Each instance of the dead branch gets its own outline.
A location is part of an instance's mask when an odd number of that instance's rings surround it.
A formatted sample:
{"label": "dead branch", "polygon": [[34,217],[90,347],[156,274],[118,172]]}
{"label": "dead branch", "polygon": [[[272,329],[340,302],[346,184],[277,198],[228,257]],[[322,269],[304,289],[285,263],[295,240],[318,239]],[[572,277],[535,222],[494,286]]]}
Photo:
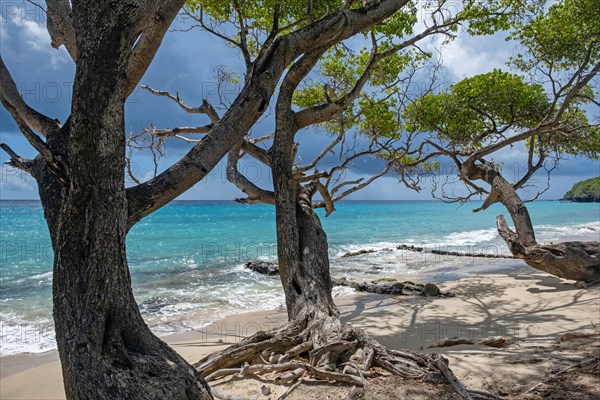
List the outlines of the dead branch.
{"label": "dead branch", "polygon": [[206,114],[209,118],[213,124],[217,124],[221,120],[218,114],[212,105],[205,99],[201,105],[197,107],[188,106],[179,96],[178,94],[174,95],[166,91],[162,91],[154,89],[147,85],[141,85],[140,88],[147,91],[156,96],[162,97],[166,97],[172,100],[179,105],[179,107],[187,113],[194,114]]}
{"label": "dead branch", "polygon": [[553,380],[564,374],[574,370],[582,368],[588,365],[596,363],[600,363],[600,357],[596,356],[589,358],[582,361],[569,367],[563,369],[551,375],[522,393],[525,394],[530,393],[536,390],[543,384]]}
{"label": "dead branch", "polygon": [[209,125],[193,127],[178,127],[170,129],[154,129],[156,128],[148,129],[143,130],[149,134],[158,136],[163,137],[169,137],[176,136],[184,134],[208,134],[215,125],[209,124]]}
{"label": "dead branch", "polygon": [[33,160],[26,159],[21,157],[15,152],[5,143],[1,143],[0,148],[6,152],[11,158],[7,163],[8,164],[14,167],[22,170],[31,174],[33,170]]}
{"label": "dead branch", "polygon": [[283,400],[289,396],[293,390],[295,390],[302,382],[302,380],[299,380],[288,388],[278,399],[279,400]]}

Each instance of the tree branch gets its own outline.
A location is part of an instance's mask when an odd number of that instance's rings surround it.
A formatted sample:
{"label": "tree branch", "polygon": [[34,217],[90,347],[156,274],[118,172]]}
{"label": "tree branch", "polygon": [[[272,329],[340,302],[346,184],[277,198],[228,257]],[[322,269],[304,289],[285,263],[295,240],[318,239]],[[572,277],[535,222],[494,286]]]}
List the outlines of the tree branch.
{"label": "tree branch", "polygon": [[71,6],[69,0],[46,0],[47,28],[51,38],[51,44],[54,49],[64,45],[74,61],[77,61],[77,51],[75,30],[73,23]]}
{"label": "tree branch", "polygon": [[241,142],[240,145],[233,147],[228,154],[228,160],[226,174],[227,172],[227,179],[248,196],[246,199],[236,199],[236,201],[243,203],[256,203],[260,202],[274,205],[275,201],[273,192],[262,189],[253,183],[238,171],[237,167],[240,156]]}
{"label": "tree branch", "polygon": [[[14,118],[20,117],[30,128],[41,133],[42,135],[47,136],[60,129],[60,124],[56,121],[40,113],[27,105],[19,93],[16,85],[0,54],[0,87],[1,101]],[[6,105],[10,105],[10,109]]]}
{"label": "tree branch", "polygon": [[194,114],[206,114],[209,118],[213,124],[217,124],[221,120],[218,114],[212,105],[205,99],[203,101],[201,106],[197,107],[193,107],[186,105],[184,101],[180,98],[178,94],[174,95],[169,92],[157,90],[150,87],[146,85],[141,85],[140,88],[147,91],[156,96],[162,97],[166,97],[172,100],[178,104],[182,110],[183,110],[187,113]]}
{"label": "tree branch", "polygon": [[23,158],[15,152],[5,143],[1,143],[0,148],[6,152],[11,158],[8,164],[14,167],[22,170],[31,174],[33,170],[33,165],[34,161],[32,160]]}
{"label": "tree branch", "polygon": [[134,47],[128,61],[126,68],[126,73],[127,81],[125,91],[126,97],[132,93],[149,66],[162,42],[164,36],[172,22],[179,12],[185,3],[185,0],[161,0],[162,4],[155,13],[148,16],[146,26],[142,28],[141,35]]}
{"label": "tree branch", "polygon": [[267,166],[271,166],[270,156],[267,150],[266,150],[247,140],[244,140],[241,147],[241,150],[250,155],[256,159],[260,161]]}
{"label": "tree branch", "polygon": [[[14,118],[23,135],[46,162],[48,169],[60,180],[65,184],[68,184],[68,173],[66,168],[60,157],[54,155],[45,142],[33,132],[12,106],[6,102],[3,102],[4,105]],[[5,151],[7,150],[3,147]]]}
{"label": "tree branch", "polygon": [[178,127],[170,129],[155,129],[153,128],[144,130],[145,132],[156,136],[163,137],[170,137],[179,135],[184,134],[208,134],[214,126],[212,124],[208,125],[195,127]]}
{"label": "tree branch", "polygon": [[248,131],[267,108],[269,101],[282,74],[291,63],[301,55],[319,46],[331,46],[386,19],[408,3],[408,0],[384,0],[372,6],[362,9],[337,11],[303,28],[277,38],[265,53],[255,61],[252,73],[246,81],[244,88],[220,121],[205,138],[186,154],[182,159],[154,178],[140,185],[127,189],[129,209],[128,229],[144,217],[175,198],[205,177],[218,162]]}

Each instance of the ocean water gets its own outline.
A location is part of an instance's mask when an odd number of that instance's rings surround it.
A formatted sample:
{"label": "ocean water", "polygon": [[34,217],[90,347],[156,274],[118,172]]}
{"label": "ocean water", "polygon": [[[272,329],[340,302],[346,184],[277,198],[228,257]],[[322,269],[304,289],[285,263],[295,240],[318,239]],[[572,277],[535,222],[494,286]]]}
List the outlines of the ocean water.
{"label": "ocean water", "polygon": [[[283,295],[277,278],[261,276],[243,268],[247,260],[276,260],[275,212],[271,205],[245,205],[224,201],[174,202],[145,219],[132,229],[127,239],[128,256],[135,296],[148,326],[159,335],[199,328],[228,314],[281,307],[284,303]],[[441,282],[458,279],[471,273],[523,265],[520,261],[444,256],[395,250],[400,243],[434,249],[508,255],[508,250],[495,231],[495,215],[506,212],[499,204],[474,215],[471,210],[479,204],[474,202],[462,206],[432,201],[408,201],[386,202],[350,201],[336,204],[337,211],[322,221],[329,240],[332,275],[362,280],[389,276],[421,282]],[[41,352],[55,348],[51,299],[53,253],[41,205],[34,201],[0,201],[0,355],[28,352]],[[600,205],[592,204],[540,201],[528,205],[539,241],[544,242],[579,239],[600,240]],[[375,252],[354,257],[342,257],[345,253],[362,249],[376,250]],[[350,294],[350,288],[335,288],[335,295]]]}

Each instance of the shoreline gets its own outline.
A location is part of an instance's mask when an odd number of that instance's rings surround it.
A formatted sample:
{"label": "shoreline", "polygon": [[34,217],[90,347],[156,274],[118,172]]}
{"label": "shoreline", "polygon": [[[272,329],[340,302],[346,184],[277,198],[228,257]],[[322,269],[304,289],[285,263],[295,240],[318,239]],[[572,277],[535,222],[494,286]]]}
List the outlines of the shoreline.
{"label": "shoreline", "polygon": [[[439,284],[441,289],[455,292],[457,296],[452,298],[433,298],[399,297],[359,293],[334,299],[340,310],[342,322],[363,328],[384,345],[394,349],[407,349],[441,353],[450,359],[450,366],[459,378],[474,388],[483,388],[486,379],[499,379],[507,385],[526,385],[536,377],[541,378],[551,362],[547,359],[536,355],[540,348],[549,347],[558,336],[567,332],[595,330],[600,326],[600,287],[578,289],[571,283],[524,266],[485,273],[478,273],[458,280]],[[279,309],[231,315],[213,322],[201,329],[172,334],[160,337],[191,363],[238,341],[242,337],[283,324],[286,320],[285,309]],[[57,351],[53,350],[45,353],[0,356],[0,399],[63,399],[62,381]],[[466,337],[477,340],[483,337],[505,336],[509,352],[480,345],[463,345],[445,348],[428,349],[429,344],[450,336]],[[516,357],[525,361],[507,362],[506,357]],[[570,359],[562,354],[565,363]],[[532,356],[537,361],[527,362]]]}

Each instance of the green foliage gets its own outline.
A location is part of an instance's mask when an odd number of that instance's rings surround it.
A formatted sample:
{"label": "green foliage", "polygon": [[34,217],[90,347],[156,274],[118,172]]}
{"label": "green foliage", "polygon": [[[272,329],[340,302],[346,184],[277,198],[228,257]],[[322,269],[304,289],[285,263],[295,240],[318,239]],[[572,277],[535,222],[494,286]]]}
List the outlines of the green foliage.
{"label": "green foliage", "polygon": [[[246,27],[251,30],[255,29],[267,32],[272,28],[275,6],[279,6],[279,25],[282,27],[304,21],[299,26],[305,25],[307,21],[307,1],[288,1],[284,2],[277,0],[243,1],[203,0],[188,0],[186,4],[190,11],[197,13],[200,9],[214,21],[235,21],[237,10],[247,20]],[[343,2],[338,0],[318,0],[312,2],[311,15],[314,20],[321,18],[329,13],[340,9]]]}
{"label": "green foliage", "polygon": [[566,70],[578,68],[582,61],[589,57],[593,66],[600,58],[600,3],[596,0],[563,0],[550,7],[546,13],[540,14],[532,20],[521,23],[517,26],[512,37],[522,43],[526,50],[525,54],[520,54],[514,58],[514,65],[525,71],[529,71],[535,64],[544,63],[547,68],[551,65],[554,70]]}
{"label": "green foliage", "polygon": [[[288,1],[284,2],[277,0],[239,1],[207,0],[188,0],[186,4],[187,9],[198,18],[202,17],[206,24],[214,30],[236,42],[240,42],[243,30],[249,54],[255,57],[259,54],[262,43],[270,33],[273,27],[276,5],[278,8],[278,17],[279,35],[288,33],[293,29],[298,29],[306,26],[309,22],[307,15],[307,1]],[[344,2],[337,0],[318,0],[312,2],[310,15],[313,20],[317,20],[332,12],[340,9]],[[242,30],[241,20],[246,29]]]}
{"label": "green foliage", "polygon": [[600,177],[597,177],[576,183],[564,196],[564,200],[581,201],[600,201]]}
{"label": "green foliage", "polygon": [[508,30],[520,21],[526,16],[541,10],[546,0],[531,0],[527,1],[517,0],[465,0],[463,8],[460,16],[466,23],[468,33],[474,35],[489,35],[502,30]]}
{"label": "green foliage", "polygon": [[455,144],[467,144],[476,148],[481,146],[488,140],[496,137],[510,130],[533,127],[543,120],[550,107],[550,103],[541,86],[524,82],[523,77],[498,70],[468,78],[450,87],[448,92],[435,95],[430,94],[421,98],[406,109],[404,116],[406,123],[405,128],[409,131],[425,131],[438,133],[443,139]]}

